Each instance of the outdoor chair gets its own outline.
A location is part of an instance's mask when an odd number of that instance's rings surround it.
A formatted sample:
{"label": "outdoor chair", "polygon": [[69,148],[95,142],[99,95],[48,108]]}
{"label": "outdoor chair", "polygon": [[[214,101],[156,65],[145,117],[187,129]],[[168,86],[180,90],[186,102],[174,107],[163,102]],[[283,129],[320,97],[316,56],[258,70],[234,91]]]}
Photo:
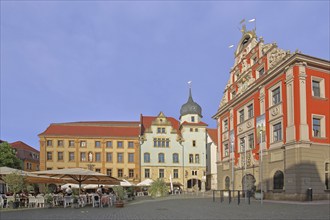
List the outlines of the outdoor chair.
{"label": "outdoor chair", "polygon": [[87,204],[87,196],[85,195],[80,195],[79,204],[82,208],[83,207]]}
{"label": "outdoor chair", "polygon": [[45,200],[43,196],[39,195],[37,197],[36,195],[37,203],[37,207],[44,207]]}
{"label": "outdoor chair", "polygon": [[64,207],[65,209],[67,205],[71,205],[73,202],[73,197],[71,196],[64,196]]}
{"label": "outdoor chair", "polygon": [[36,197],[33,196],[29,196],[28,199],[29,200],[28,207],[35,207],[37,203],[37,201]]}
{"label": "outdoor chair", "polygon": [[0,204],[1,208],[5,208],[4,205],[4,200],[1,194],[0,196]]}
{"label": "outdoor chair", "polygon": [[100,196],[96,194],[95,193],[92,197],[92,204],[94,208],[96,205],[99,207],[101,206]]}

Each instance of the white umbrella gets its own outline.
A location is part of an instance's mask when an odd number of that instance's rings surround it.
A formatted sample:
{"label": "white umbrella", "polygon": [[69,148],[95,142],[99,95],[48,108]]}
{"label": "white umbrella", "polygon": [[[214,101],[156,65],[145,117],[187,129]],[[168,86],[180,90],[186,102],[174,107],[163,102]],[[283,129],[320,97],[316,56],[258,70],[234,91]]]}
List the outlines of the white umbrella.
{"label": "white umbrella", "polygon": [[154,181],[151,179],[146,179],[141,182],[136,185],[138,186],[150,186]]}
{"label": "white umbrella", "polygon": [[100,185],[98,184],[88,184],[84,186],[83,189],[95,189],[99,188]]}
{"label": "white umbrella", "polygon": [[125,187],[126,186],[133,186],[133,184],[128,181],[124,179],[122,179],[122,182],[121,180],[120,185]]}
{"label": "white umbrella", "polygon": [[74,189],[79,189],[79,184],[68,183],[66,184],[61,186],[62,191],[63,190],[67,188],[71,185],[71,188]]}

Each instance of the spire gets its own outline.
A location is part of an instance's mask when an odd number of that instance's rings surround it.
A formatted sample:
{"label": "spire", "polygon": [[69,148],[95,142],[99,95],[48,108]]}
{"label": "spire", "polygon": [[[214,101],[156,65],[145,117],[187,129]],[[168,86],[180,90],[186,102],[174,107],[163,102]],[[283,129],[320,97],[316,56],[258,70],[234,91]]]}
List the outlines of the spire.
{"label": "spire", "polygon": [[192,89],[191,87],[192,81],[190,81],[188,82],[189,88],[189,94],[188,101],[183,105],[182,106],[180,112],[180,117],[184,115],[191,114],[197,114],[201,117],[202,117],[201,112],[202,114],[202,110],[200,106],[195,102],[194,101],[192,97]]}

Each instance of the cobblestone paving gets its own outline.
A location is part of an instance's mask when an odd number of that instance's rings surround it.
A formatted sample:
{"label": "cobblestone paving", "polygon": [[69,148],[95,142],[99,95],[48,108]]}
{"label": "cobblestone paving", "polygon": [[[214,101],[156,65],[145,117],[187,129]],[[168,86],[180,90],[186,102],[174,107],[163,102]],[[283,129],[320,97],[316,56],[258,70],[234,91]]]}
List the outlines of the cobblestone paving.
{"label": "cobblestone paving", "polygon": [[124,219],[134,220],[163,219],[223,219],[315,219],[329,219],[330,213],[330,205],[329,201],[305,203],[285,202],[276,202],[264,201],[262,206],[259,201],[252,200],[250,205],[245,203],[243,199],[241,204],[237,206],[237,200],[229,204],[227,199],[222,204],[218,198],[214,203],[211,197],[205,197],[199,196],[195,197],[179,196],[171,196],[161,199],[139,198],[126,204],[124,208],[107,207],[103,208],[93,208],[89,206],[77,209],[71,208],[38,208],[10,211],[0,211],[0,220],[30,220],[41,220],[45,219],[49,220],[62,219],[60,220],[69,219],[75,220],[92,219],[107,219],[111,220]]}

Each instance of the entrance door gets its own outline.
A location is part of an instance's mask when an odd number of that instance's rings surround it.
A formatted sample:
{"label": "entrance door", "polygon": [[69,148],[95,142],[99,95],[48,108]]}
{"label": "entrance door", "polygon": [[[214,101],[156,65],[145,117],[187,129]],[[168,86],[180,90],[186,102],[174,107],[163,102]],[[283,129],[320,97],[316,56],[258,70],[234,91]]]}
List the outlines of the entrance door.
{"label": "entrance door", "polygon": [[[251,191],[253,194],[256,189],[255,182],[256,182],[255,178],[252,174],[248,174],[244,176],[243,175],[242,183],[243,189],[241,190],[245,190],[246,189],[247,191]],[[245,178],[246,176],[246,180]]]}

